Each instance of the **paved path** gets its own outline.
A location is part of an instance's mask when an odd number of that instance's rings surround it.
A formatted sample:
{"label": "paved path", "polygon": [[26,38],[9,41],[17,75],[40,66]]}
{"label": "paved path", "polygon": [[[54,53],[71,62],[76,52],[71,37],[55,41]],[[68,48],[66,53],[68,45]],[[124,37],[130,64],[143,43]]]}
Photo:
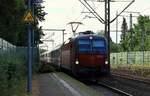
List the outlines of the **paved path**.
{"label": "paved path", "polygon": [[56,81],[54,77],[49,74],[42,74],[37,77],[38,78],[39,86],[39,96],[73,96],[71,92],[67,91],[69,90],[67,89],[60,84],[60,83]]}
{"label": "paved path", "polygon": [[65,74],[60,72],[61,73],[56,73],[40,74],[36,75],[34,79],[33,80],[33,90],[32,95],[35,96],[104,96],[101,93],[101,92],[95,90],[78,81],[79,80],[76,80]]}

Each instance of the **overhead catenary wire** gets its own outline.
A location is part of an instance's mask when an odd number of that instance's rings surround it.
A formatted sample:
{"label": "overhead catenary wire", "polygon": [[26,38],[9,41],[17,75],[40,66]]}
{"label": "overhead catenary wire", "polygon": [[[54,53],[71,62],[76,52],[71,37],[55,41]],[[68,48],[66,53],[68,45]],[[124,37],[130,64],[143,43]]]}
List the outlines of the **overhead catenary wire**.
{"label": "overhead catenary wire", "polygon": [[105,22],[103,18],[101,17],[100,16],[90,5],[86,0],[83,1],[91,8],[91,10],[104,22]]}
{"label": "overhead catenary wire", "polygon": [[95,13],[91,11],[90,8],[89,8],[80,0],[79,0],[91,13],[102,23],[104,24],[105,22],[104,23],[102,19],[101,21],[101,19],[96,16],[98,15],[93,14]]}
{"label": "overhead catenary wire", "polygon": [[[92,13],[101,23],[102,21],[98,18],[97,17],[86,5],[80,0],[79,0],[82,5],[84,5],[84,8],[85,6],[88,10],[88,12],[89,10],[91,14]],[[82,12],[81,11],[81,13],[82,13]]]}
{"label": "overhead catenary wire", "polygon": [[[105,24],[105,20],[99,16],[99,15],[89,4],[86,0],[83,1],[86,3],[85,5],[81,0],[78,0],[93,14],[102,24]],[[122,14],[135,0],[132,0],[119,14],[113,19],[109,22],[111,23],[113,22],[117,19],[115,18],[119,18],[117,17]],[[110,1],[113,2],[120,2],[118,1]],[[120,1],[123,2],[130,2],[128,1]],[[97,2],[101,2],[99,1],[101,0],[97,1]],[[87,3],[88,7],[86,6]],[[102,2],[104,2],[103,0]],[[90,8],[89,9],[89,7],[90,7]],[[94,15],[94,13],[95,13],[95,14]]]}
{"label": "overhead catenary wire", "polygon": [[115,18],[118,18],[118,16],[120,16],[131,4],[136,0],[132,0],[120,13],[113,19],[109,22],[111,23],[113,22],[117,19]]}

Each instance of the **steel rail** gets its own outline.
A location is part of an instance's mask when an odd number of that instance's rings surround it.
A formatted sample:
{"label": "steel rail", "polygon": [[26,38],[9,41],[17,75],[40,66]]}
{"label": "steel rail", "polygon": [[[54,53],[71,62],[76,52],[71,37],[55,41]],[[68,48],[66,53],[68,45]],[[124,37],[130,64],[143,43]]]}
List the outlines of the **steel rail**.
{"label": "steel rail", "polygon": [[148,84],[150,85],[150,80],[148,79],[137,77],[131,75],[123,74],[113,73],[110,75],[115,76],[121,78],[122,78],[135,81],[138,82]]}
{"label": "steel rail", "polygon": [[112,90],[113,91],[117,93],[121,94],[121,96],[134,96],[130,94],[121,90],[111,86],[105,84],[100,82],[97,82],[98,85],[101,86],[105,87]]}

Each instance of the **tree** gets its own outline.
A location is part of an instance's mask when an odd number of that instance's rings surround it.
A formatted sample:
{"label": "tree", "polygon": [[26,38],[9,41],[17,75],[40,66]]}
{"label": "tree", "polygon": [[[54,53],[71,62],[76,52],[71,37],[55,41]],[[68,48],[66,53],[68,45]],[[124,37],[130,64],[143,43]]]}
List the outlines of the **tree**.
{"label": "tree", "polygon": [[135,37],[134,41],[135,39],[134,43],[136,44],[134,48],[134,50],[137,50],[135,51],[139,50],[143,50],[142,47],[143,47],[142,44],[142,42],[143,44],[142,39],[144,40],[144,45],[143,43],[144,47],[145,52],[146,51],[150,50],[150,47],[147,46],[150,46],[150,41],[149,40],[150,34],[150,30],[149,25],[150,27],[150,21],[149,16],[139,16],[138,19],[138,23],[134,25],[134,31],[135,35],[134,39]]}
{"label": "tree", "polygon": [[125,17],[124,19],[123,17],[123,22],[121,27],[122,37],[120,38],[125,39],[125,37],[128,31],[128,27],[126,21]]}
{"label": "tree", "polygon": [[124,19],[123,17],[123,22],[121,28],[121,33],[122,31],[121,38],[121,46],[123,50],[123,51],[127,51],[129,46],[129,37],[127,31],[128,33],[128,27],[126,21],[125,17]]}
{"label": "tree", "polygon": [[[18,22],[19,17],[20,19],[18,7],[19,9],[20,7],[21,6],[17,5],[16,0],[1,0],[0,3],[0,9],[1,7],[0,14],[1,14],[0,17],[0,30],[1,34],[0,32],[0,37],[5,38],[3,39],[7,39],[6,40],[11,42],[16,41],[17,37],[16,38],[17,31],[18,33],[17,29],[20,29],[20,22]],[[22,10],[21,8],[20,10]]]}
{"label": "tree", "polygon": [[[137,24],[134,24],[134,27],[129,31],[128,32],[126,31],[125,35],[121,35],[121,46],[123,49],[123,51],[140,51],[144,50],[145,51],[149,51],[150,49],[150,26],[149,28],[150,24],[150,20],[149,16],[141,16],[143,15],[139,16],[137,20]],[[122,26],[122,30],[124,30],[124,31],[121,32],[125,32],[125,22],[123,22],[124,24],[121,25],[124,26],[123,28]]]}
{"label": "tree", "polygon": [[[25,6],[25,1],[23,0],[0,0],[0,10],[1,8],[0,12],[1,16],[0,14],[0,37],[6,40],[15,45],[20,46],[26,46],[27,44],[27,27],[26,29],[27,25],[23,22],[23,17],[26,10],[27,10]],[[36,7],[38,6],[36,5],[35,4],[35,9],[37,9],[40,11],[35,11],[35,15],[37,18],[37,20],[34,25],[35,33],[35,41],[37,45],[37,42],[41,42],[40,41],[41,36],[43,36],[43,33],[41,27],[39,25],[39,21],[42,21],[46,19],[44,19],[45,13],[43,10],[44,7],[42,7],[41,4],[38,4],[40,7]]]}

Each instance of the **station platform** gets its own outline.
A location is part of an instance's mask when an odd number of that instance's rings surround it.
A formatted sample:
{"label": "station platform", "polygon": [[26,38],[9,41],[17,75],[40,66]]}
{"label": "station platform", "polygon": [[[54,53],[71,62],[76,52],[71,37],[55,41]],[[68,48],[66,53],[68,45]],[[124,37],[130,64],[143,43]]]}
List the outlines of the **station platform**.
{"label": "station platform", "polygon": [[33,88],[33,96],[103,96],[100,92],[96,91],[93,89],[78,81],[65,74],[60,72],[55,72],[57,73],[50,73],[37,75],[35,79],[34,77]]}

